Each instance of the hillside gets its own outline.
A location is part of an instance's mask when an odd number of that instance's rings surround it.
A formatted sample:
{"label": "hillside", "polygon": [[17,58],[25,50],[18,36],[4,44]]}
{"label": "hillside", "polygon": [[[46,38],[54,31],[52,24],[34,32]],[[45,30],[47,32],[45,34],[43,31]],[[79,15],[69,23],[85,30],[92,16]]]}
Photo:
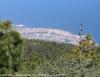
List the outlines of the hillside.
{"label": "hillside", "polygon": [[[12,77],[23,76],[23,75],[27,77],[45,77],[43,76],[50,77],[48,76],[53,77],[100,77],[100,46],[96,46],[96,44],[93,40],[93,38],[91,34],[88,34],[84,36],[86,37],[82,37],[82,32],[81,30],[80,37],[82,38],[79,43],[79,45],[75,45],[67,43],[61,43],[44,40],[27,39],[27,38],[22,37],[22,36],[19,32],[14,30],[14,28],[12,28],[12,24],[11,22],[7,20],[8,21],[1,21],[0,24],[0,73],[1,77],[3,76],[1,75],[5,75],[5,77],[8,77],[9,74]],[[26,28],[25,29],[26,31]],[[39,31],[40,33],[40,30]]]}
{"label": "hillside", "polygon": [[39,40],[26,40],[25,43],[25,51],[29,54],[30,54],[34,53],[40,57],[38,58],[45,59],[55,58],[61,55],[61,53],[66,53],[67,51],[67,53],[71,51],[71,49],[75,46],[71,44],[61,43],[59,43],[47,41]]}
{"label": "hillside", "polygon": [[[45,77],[48,77],[49,74],[50,76],[54,75],[54,77],[60,77],[55,75],[60,74],[61,77],[80,77],[84,76],[83,77],[87,76],[90,77],[94,75],[97,76],[99,76],[99,71],[100,65],[99,67],[99,62],[97,62],[94,56],[92,61],[92,54],[91,59],[88,54],[90,54],[89,52],[85,53],[89,56],[83,55],[80,57],[76,54],[80,54],[78,53],[72,53],[73,51],[73,49],[78,50],[74,48],[78,47],[76,46],[71,44],[61,43],[52,42],[48,41],[38,40],[25,40],[25,44],[24,45],[25,47],[23,57],[24,57],[22,63],[22,65],[23,69],[18,70],[22,72],[22,73],[26,73],[33,74],[31,73],[37,74],[41,74],[46,75],[44,74],[48,75]],[[96,50],[98,54],[100,49],[100,48],[96,47],[98,48],[95,47],[95,51]],[[73,56],[74,54],[75,56],[75,57]],[[93,72],[94,70],[95,72],[95,73]],[[97,56],[96,57],[97,59]]]}

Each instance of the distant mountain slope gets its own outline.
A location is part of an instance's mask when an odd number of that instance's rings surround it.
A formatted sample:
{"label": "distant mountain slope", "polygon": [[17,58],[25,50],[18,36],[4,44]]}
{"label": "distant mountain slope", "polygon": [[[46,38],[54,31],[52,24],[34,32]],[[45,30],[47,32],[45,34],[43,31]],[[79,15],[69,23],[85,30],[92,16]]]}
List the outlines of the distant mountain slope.
{"label": "distant mountain slope", "polygon": [[29,39],[37,39],[49,41],[52,41],[60,43],[68,43],[76,45],[78,45],[78,43],[80,39],[80,37],[78,35],[65,31],[59,29],[55,29],[43,28],[34,28],[26,27],[23,25],[17,25],[13,27],[15,28],[14,29],[20,33],[21,33],[22,37]]}
{"label": "distant mountain slope", "polygon": [[25,47],[25,51],[23,52],[29,53],[25,55],[27,56],[31,54],[32,56],[33,53],[39,56],[40,59],[47,59],[51,58],[49,59],[55,58],[62,55],[60,54],[62,53],[66,53],[71,52],[74,46],[74,45],[71,44],[59,43],[49,41],[39,40],[31,39],[33,40],[26,40],[24,45]]}

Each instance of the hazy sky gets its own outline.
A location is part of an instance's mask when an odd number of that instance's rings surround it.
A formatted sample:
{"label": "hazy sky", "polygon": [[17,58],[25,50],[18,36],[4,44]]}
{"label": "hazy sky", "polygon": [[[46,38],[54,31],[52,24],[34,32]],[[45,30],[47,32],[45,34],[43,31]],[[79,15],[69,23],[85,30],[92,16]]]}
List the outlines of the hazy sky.
{"label": "hazy sky", "polygon": [[88,32],[93,34],[96,40],[96,41],[100,43],[100,35],[99,37],[100,31],[100,0],[0,0],[0,15],[2,19],[10,19],[15,24],[23,24],[29,26],[38,27],[42,27],[57,28],[61,29],[75,33],[78,33],[80,28],[80,24],[82,23],[84,24],[85,32],[89,33]]}

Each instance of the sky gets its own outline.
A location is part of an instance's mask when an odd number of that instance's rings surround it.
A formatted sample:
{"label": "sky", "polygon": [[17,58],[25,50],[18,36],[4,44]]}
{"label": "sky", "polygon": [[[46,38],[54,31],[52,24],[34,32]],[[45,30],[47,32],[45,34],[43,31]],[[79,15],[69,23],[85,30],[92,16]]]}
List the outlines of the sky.
{"label": "sky", "polygon": [[5,20],[7,19],[12,21],[14,25],[15,24],[22,24],[28,26],[35,27],[52,28],[61,29],[66,31],[70,31],[70,32],[78,34],[80,29],[80,24],[83,24],[84,26],[84,33],[92,33],[94,37],[94,40],[96,40],[96,42],[100,43],[100,35],[99,37],[100,31],[100,0],[0,0],[0,18]]}

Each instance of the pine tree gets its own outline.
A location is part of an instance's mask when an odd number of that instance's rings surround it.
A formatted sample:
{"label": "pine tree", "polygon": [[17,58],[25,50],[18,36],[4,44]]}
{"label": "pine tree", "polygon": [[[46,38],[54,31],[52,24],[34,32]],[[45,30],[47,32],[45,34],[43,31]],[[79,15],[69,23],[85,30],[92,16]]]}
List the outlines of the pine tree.
{"label": "pine tree", "polygon": [[73,55],[77,57],[84,57],[82,56],[86,57],[90,57],[88,58],[92,57],[90,58],[94,57],[95,53],[96,55],[95,44],[96,43],[94,43],[92,35],[90,33],[85,35],[83,32],[84,30],[83,29],[83,25],[81,23],[81,27],[80,32],[79,34],[80,38],[79,46],[76,46],[73,50]]}
{"label": "pine tree", "polygon": [[10,21],[3,21],[1,22],[0,23],[0,31],[1,29],[0,33],[2,33],[2,35],[0,37],[0,73],[5,73],[3,74],[10,72],[11,69],[13,72],[18,72],[18,69],[20,65],[21,55],[21,54],[23,50],[23,39],[21,38],[19,33],[14,31],[10,28],[12,28],[12,25]]}

